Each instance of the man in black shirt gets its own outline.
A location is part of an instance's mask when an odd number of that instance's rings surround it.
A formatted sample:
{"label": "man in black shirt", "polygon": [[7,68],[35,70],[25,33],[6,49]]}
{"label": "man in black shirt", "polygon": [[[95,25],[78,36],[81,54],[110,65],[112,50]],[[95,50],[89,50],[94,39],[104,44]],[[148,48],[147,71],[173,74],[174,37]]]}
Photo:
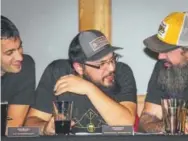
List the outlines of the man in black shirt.
{"label": "man in black shirt", "polygon": [[8,117],[12,120],[8,120],[7,126],[22,126],[30,105],[33,104],[34,100],[35,78],[35,65],[33,60],[30,56],[26,55],[23,55],[22,42],[19,33],[18,29],[16,27],[10,20],[3,16],[1,16],[1,102],[5,102],[4,101],[8,102]]}
{"label": "man in black shirt", "polygon": [[[167,16],[162,22],[158,30],[158,34],[148,38],[144,40],[144,44],[151,50],[155,52],[159,53],[158,59],[159,59],[155,66],[151,77],[148,86],[147,94],[145,102],[145,106],[140,119],[140,126],[144,131],[149,132],[163,132],[162,112],[161,103],[161,98],[180,98],[188,101],[188,30],[187,32],[188,26],[188,12],[174,12]],[[188,123],[187,126],[186,132],[188,132]]]}
{"label": "man in black shirt", "polygon": [[30,110],[26,124],[28,126],[41,126],[41,134],[54,134],[54,126],[52,112],[52,101],[57,99],[59,100],[74,101],[73,120],[74,121],[73,132],[100,132],[102,124],[117,125],[133,125],[135,120],[136,110],[136,86],[134,77],[132,71],[128,65],[117,61],[119,55],[115,54],[114,51],[121,48],[111,46],[104,35],[100,31],[94,30],[89,30],[78,33],[72,41],[69,48],[69,60],[57,60],[53,62],[48,66],[43,74],[36,91],[37,97],[35,106]]}

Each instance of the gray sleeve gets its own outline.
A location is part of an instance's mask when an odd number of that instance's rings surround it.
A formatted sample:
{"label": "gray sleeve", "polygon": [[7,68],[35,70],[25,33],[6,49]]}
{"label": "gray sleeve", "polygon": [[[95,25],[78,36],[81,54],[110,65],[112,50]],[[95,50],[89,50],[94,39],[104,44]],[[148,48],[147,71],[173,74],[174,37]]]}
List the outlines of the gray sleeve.
{"label": "gray sleeve", "polygon": [[148,85],[147,93],[145,101],[148,102],[160,105],[161,103],[161,98],[165,95],[164,91],[161,90],[157,83],[158,74],[161,67],[161,62],[157,62],[154,68],[150,79]]}
{"label": "gray sleeve", "polygon": [[123,63],[119,62],[117,65],[116,72],[116,80],[120,88],[120,92],[115,96],[115,98],[118,102],[125,101],[130,101],[136,103],[137,103],[137,98],[136,94],[137,92],[135,79],[132,71],[130,67],[127,65]]}
{"label": "gray sleeve", "polygon": [[30,56],[26,55],[24,57],[23,67],[20,73],[17,74],[17,83],[19,84],[14,84],[17,86],[17,90],[16,92],[9,102],[9,104],[15,104],[32,105],[34,103],[35,95],[34,90],[35,92],[35,63],[33,59]]}
{"label": "gray sleeve", "polygon": [[39,82],[38,86],[36,90],[36,99],[35,103],[32,107],[41,111],[49,113],[52,113],[53,109],[53,107],[52,102],[57,99],[56,98],[53,90],[57,80],[62,76],[69,74],[71,71],[71,67],[68,61],[66,60],[55,60],[50,64],[48,65],[43,74]]}
{"label": "gray sleeve", "polygon": [[52,74],[53,74],[53,69],[51,63],[45,70],[40,80],[37,88],[35,92],[36,96],[35,104],[32,107],[41,111],[49,113],[52,113],[52,102],[55,98],[55,96],[53,94],[53,88],[55,84],[55,81]]}

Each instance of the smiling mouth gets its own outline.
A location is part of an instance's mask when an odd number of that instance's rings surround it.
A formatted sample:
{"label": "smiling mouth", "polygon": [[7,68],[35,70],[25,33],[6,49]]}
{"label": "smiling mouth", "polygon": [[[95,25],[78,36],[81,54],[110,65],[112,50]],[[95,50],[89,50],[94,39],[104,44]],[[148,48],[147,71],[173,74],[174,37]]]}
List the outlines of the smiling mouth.
{"label": "smiling mouth", "polygon": [[112,82],[113,80],[114,82],[114,75],[108,75],[110,76],[106,76],[105,79],[107,79],[107,80]]}
{"label": "smiling mouth", "polygon": [[18,68],[22,67],[22,63],[18,63],[20,64],[13,64],[14,67]]}

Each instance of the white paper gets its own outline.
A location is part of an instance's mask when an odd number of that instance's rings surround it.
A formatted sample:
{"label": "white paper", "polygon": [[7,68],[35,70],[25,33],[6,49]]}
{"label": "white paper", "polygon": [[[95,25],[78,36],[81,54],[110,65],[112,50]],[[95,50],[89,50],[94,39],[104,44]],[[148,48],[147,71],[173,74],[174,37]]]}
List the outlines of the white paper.
{"label": "white paper", "polygon": [[102,133],[93,133],[81,132],[77,132],[79,133],[75,133],[75,135],[102,135]]}

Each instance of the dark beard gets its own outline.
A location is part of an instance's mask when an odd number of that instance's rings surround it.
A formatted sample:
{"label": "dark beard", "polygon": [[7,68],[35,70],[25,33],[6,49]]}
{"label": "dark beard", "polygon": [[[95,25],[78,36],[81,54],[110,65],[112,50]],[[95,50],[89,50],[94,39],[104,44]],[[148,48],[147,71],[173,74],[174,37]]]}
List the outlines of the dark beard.
{"label": "dark beard", "polygon": [[[115,84],[115,80],[112,85],[108,87],[104,86],[100,83],[98,83],[92,80],[90,76],[86,74],[85,75],[84,73],[83,78],[93,83],[97,86],[100,87],[104,87],[109,88],[114,86]],[[103,79],[104,81],[105,76]],[[110,74],[109,73],[109,75],[110,75]]]}
{"label": "dark beard", "polygon": [[175,96],[177,96],[183,92],[188,86],[188,63],[187,63],[182,66],[173,66],[169,68],[166,68],[164,67],[160,70],[158,80],[158,84],[163,88],[161,89],[168,91],[166,92]]}
{"label": "dark beard", "polygon": [[120,89],[119,85],[117,83],[115,79],[112,85],[107,87],[102,85],[102,84],[94,82],[91,78],[89,78],[91,77],[86,74],[84,74],[83,77],[85,79],[88,81],[92,82],[94,84],[101,90],[105,93],[112,93],[110,92],[114,93],[112,92],[117,93],[118,93]]}

